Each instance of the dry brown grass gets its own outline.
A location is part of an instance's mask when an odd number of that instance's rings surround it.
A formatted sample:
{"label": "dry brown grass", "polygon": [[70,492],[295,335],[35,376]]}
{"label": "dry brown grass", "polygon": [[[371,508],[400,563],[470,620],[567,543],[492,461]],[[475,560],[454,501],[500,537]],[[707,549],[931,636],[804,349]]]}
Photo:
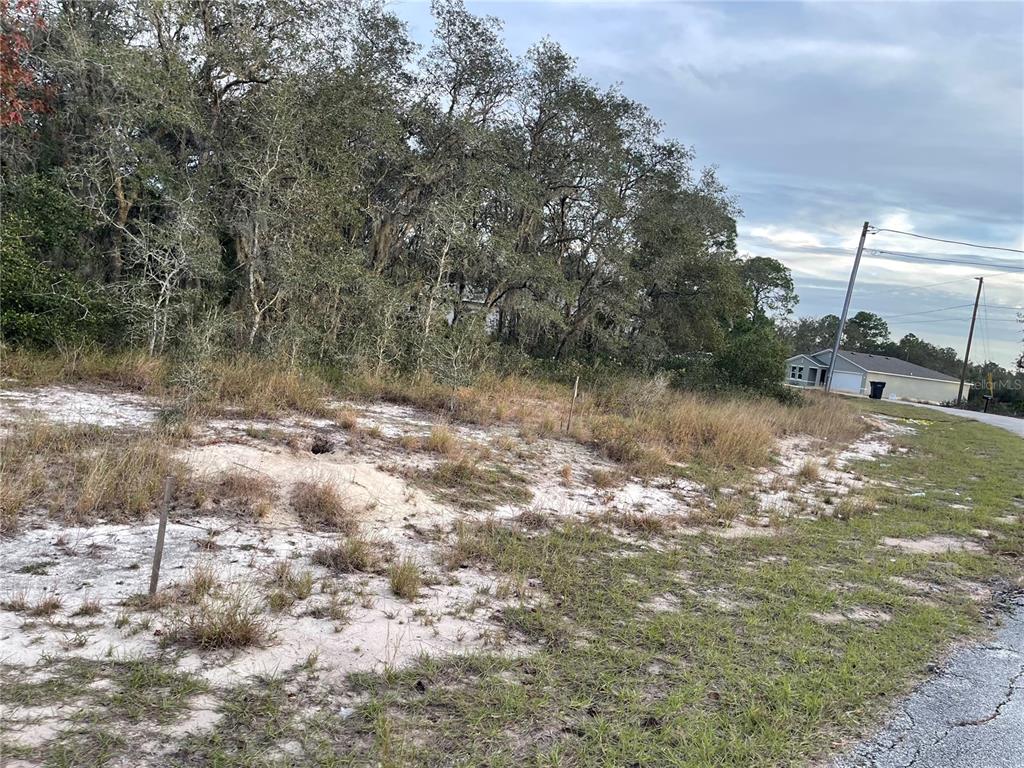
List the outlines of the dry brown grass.
{"label": "dry brown grass", "polygon": [[573,467],[569,464],[564,464],[560,470],[561,484],[567,487],[572,484],[573,474]]}
{"label": "dry brown grass", "polygon": [[282,411],[295,411],[317,415],[327,415],[331,412],[324,402],[329,389],[317,375],[289,366],[282,366],[271,361],[245,356],[240,356],[229,360],[215,360],[205,363],[205,379],[198,402],[216,410],[226,407],[238,409],[251,417],[270,416]]}
{"label": "dry brown grass", "polygon": [[39,617],[49,617],[62,607],[63,601],[61,597],[52,593],[48,593],[43,596],[27,610],[28,616]]}
{"label": "dry brown grass", "polygon": [[596,488],[601,489],[609,489],[618,485],[622,482],[621,474],[603,469],[593,469],[590,474],[591,481]]}
{"label": "dry brown grass", "polygon": [[16,524],[19,514],[29,506],[40,508],[75,522],[89,522],[99,517],[117,521],[139,520],[156,507],[162,498],[165,479],[170,475],[180,487],[187,475],[185,466],[172,458],[166,445],[152,436],[122,433],[91,427],[57,425],[39,421],[24,421],[0,444],[0,484],[5,489],[0,495],[4,530],[9,530]]}
{"label": "dry brown grass", "polygon": [[430,433],[424,442],[424,448],[429,451],[438,454],[449,457],[458,456],[461,452],[461,447],[460,442],[453,432],[447,427],[442,425],[437,425],[432,428]]}
{"label": "dry brown grass", "polygon": [[355,511],[348,507],[335,486],[331,482],[321,481],[317,482],[298,482],[292,489],[290,501],[300,522],[310,531],[334,530],[350,535],[358,531],[358,523]]}
{"label": "dry brown grass", "polygon": [[812,459],[805,459],[801,464],[796,473],[796,478],[802,482],[807,483],[812,483],[818,481],[821,477],[821,468],[819,464]]}
{"label": "dry brown grass", "polygon": [[5,349],[0,357],[0,376],[11,377],[25,384],[40,385],[55,383],[76,384],[85,382],[107,384],[118,388],[155,394],[163,394],[169,368],[165,359],[138,352],[112,353],[84,347],[66,347],[54,350],[38,351],[23,349]]}
{"label": "dry brown grass", "polygon": [[[815,393],[806,394],[803,405],[788,406],[771,399],[739,396],[711,397],[673,390],[661,379],[625,379],[591,388],[584,383],[574,413],[571,438],[599,448],[608,457],[643,475],[664,470],[669,462],[699,462],[715,467],[763,466],[768,463],[777,438],[790,434],[804,434],[837,442],[853,440],[865,432],[865,423],[844,400]],[[406,381],[361,376],[350,379],[348,395],[382,398],[444,412],[464,421],[481,424],[512,423],[519,425],[524,440],[555,432],[565,419],[572,390],[567,386],[519,376],[484,376],[473,386],[451,391],[422,376]]]}

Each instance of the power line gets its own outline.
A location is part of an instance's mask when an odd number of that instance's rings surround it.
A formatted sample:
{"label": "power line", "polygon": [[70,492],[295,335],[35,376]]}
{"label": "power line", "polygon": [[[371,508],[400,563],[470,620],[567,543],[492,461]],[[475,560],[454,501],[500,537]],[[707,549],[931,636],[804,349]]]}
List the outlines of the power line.
{"label": "power line", "polygon": [[953,244],[976,248],[1001,251],[1024,254],[1024,250],[1018,249],[978,244],[934,237],[908,232],[884,228],[871,228],[871,233],[886,232],[928,240]]}
{"label": "power line", "polygon": [[997,268],[1017,272],[1024,272],[1024,266],[1018,267],[1010,267],[1004,264],[988,264],[977,262],[924,256],[890,251],[879,249],[870,249],[870,254],[896,256],[902,258],[925,261],[947,263],[968,266],[986,268],[986,267]]}
{"label": "power line", "polygon": [[937,308],[929,310],[917,311],[888,316],[891,319],[916,315],[929,314],[945,311],[951,309],[956,309],[973,306],[973,303],[966,303],[968,304],[949,305],[951,306]]}
{"label": "power line", "polygon": [[[919,285],[902,286],[877,290],[872,290],[873,295],[897,292],[903,292],[917,290],[951,284],[973,279],[973,277],[963,276],[953,279],[934,283]],[[1017,275],[1016,272],[999,272],[995,273],[986,273],[986,278],[1010,274]]]}

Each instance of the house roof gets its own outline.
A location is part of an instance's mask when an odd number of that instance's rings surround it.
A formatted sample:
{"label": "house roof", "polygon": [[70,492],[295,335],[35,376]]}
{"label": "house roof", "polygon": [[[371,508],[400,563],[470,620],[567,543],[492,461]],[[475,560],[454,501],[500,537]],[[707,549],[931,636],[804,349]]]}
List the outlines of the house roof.
{"label": "house roof", "polygon": [[[935,380],[956,382],[958,379],[943,373],[912,363],[897,358],[873,354],[840,350],[839,354],[853,364],[867,371],[907,377],[931,379]],[[820,355],[831,352],[828,350],[823,350],[814,354],[815,359]]]}

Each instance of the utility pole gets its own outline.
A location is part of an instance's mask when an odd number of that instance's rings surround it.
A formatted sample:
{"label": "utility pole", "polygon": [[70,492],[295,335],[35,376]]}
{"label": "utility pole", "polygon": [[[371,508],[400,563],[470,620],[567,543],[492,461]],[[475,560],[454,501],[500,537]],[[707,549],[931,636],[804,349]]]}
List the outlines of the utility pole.
{"label": "utility pole", "polygon": [[829,362],[828,375],[826,381],[825,391],[830,393],[837,358],[852,297],[855,281],[862,255],[869,226],[869,222],[865,221],[862,230],[850,278],[842,312],[837,330],[832,352],[832,356]]}
{"label": "utility pole", "polygon": [[957,408],[961,405],[963,398],[963,394],[969,359],[975,324],[979,302],[983,284],[983,277],[978,277],[978,287],[974,304],[965,354],[960,378],[959,387],[956,403]]}

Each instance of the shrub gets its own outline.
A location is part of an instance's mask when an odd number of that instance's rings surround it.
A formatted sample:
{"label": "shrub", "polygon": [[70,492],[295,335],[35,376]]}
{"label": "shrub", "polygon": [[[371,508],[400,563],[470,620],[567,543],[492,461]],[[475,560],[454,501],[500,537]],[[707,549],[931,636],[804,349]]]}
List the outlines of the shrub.
{"label": "shrub", "polygon": [[116,340],[121,326],[115,322],[120,308],[110,293],[104,292],[101,286],[88,283],[72,273],[47,263],[52,254],[61,253],[80,259],[79,232],[85,228],[85,220],[72,199],[56,183],[34,175],[5,185],[3,215],[0,219],[0,262],[3,266],[3,278],[0,282],[0,332],[4,344],[47,348],[63,343]]}

